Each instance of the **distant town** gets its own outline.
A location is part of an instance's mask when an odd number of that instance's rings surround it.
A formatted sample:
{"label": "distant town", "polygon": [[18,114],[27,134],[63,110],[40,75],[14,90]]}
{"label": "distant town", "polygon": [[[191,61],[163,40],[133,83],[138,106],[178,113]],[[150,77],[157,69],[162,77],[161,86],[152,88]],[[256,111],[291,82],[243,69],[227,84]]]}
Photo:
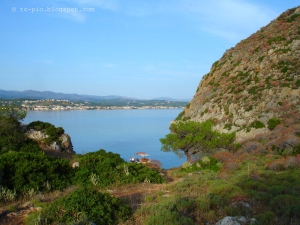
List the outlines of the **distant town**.
{"label": "distant town", "polygon": [[23,99],[21,100],[15,99],[11,100],[0,100],[0,105],[4,106],[13,104],[18,106],[27,111],[32,110],[39,111],[62,110],[117,110],[124,109],[128,110],[133,109],[167,109],[184,108],[187,102],[161,100],[108,100],[99,102],[95,102],[62,100],[49,99],[41,100],[29,100]]}

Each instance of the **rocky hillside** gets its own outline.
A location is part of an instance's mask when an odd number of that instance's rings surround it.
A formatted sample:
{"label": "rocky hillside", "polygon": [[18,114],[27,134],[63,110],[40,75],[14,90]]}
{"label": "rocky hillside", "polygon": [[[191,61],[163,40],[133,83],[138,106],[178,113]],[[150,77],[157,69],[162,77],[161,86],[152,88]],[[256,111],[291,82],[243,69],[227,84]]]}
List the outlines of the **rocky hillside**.
{"label": "rocky hillside", "polygon": [[[300,6],[289,10],[280,15],[278,18],[246,39],[240,42],[234,47],[226,51],[222,57],[212,65],[210,72],[203,77],[192,100],[178,117],[177,120],[185,120],[189,119],[201,122],[214,118],[216,122],[215,129],[221,132],[236,132],[237,141],[242,142],[246,140],[262,138],[262,135],[267,138],[266,142],[277,141],[288,132],[291,136],[288,138],[293,139],[293,144],[299,141],[300,119]],[[270,135],[272,132],[277,135],[274,141]],[[275,129],[273,128],[280,123]],[[286,147],[291,144],[289,142]]]}

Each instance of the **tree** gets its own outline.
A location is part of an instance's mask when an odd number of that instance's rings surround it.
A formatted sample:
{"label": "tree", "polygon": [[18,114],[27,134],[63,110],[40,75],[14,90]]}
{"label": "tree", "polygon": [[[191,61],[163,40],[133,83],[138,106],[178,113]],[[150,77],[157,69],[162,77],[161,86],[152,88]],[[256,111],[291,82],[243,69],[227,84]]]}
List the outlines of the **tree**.
{"label": "tree", "polygon": [[10,150],[16,150],[20,148],[25,140],[25,137],[23,129],[21,123],[19,121],[24,119],[26,115],[26,111],[21,110],[13,106],[6,106],[8,107],[4,107],[0,108],[0,153],[6,152]]}
{"label": "tree", "polygon": [[27,112],[17,107],[18,106],[10,105],[12,106],[8,106],[0,108],[0,116],[2,116],[8,118],[12,118],[19,121],[24,119],[26,117],[27,113]]}
{"label": "tree", "polygon": [[166,135],[165,138],[159,139],[162,144],[161,150],[167,152],[172,151],[180,157],[186,156],[189,163],[191,161],[191,157],[197,153],[202,152],[207,152],[217,148],[231,148],[235,139],[235,133],[225,134],[227,133],[220,133],[212,129],[213,122],[210,120],[201,123],[193,121],[182,121],[171,124],[170,131],[171,129],[171,133]]}

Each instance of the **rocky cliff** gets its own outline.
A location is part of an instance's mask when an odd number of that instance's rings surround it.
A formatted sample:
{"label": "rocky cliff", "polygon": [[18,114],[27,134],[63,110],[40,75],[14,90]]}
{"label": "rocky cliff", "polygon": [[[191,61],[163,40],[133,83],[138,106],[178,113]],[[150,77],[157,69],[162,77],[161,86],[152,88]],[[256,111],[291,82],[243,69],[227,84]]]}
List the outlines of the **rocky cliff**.
{"label": "rocky cliff", "polygon": [[[246,140],[253,139],[258,140],[260,136],[269,137],[265,142],[272,141],[271,133],[277,134],[275,142],[287,132],[292,135],[293,142],[299,142],[300,118],[300,6],[289,10],[280,15],[278,18],[246,39],[240,42],[234,47],[226,51],[222,57],[212,65],[210,72],[203,77],[192,100],[178,117],[177,120],[193,120],[202,122],[213,118],[216,122],[215,129],[221,132],[236,132],[237,141],[242,142]],[[279,121],[280,124],[273,131],[272,121]]]}

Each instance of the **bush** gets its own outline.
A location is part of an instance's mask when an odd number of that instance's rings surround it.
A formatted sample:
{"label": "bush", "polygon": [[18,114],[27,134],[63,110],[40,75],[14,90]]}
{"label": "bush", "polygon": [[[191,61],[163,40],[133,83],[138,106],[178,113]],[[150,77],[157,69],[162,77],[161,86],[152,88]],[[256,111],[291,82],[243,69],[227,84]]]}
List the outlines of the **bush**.
{"label": "bush", "polygon": [[259,214],[254,217],[258,220],[258,224],[261,225],[273,225],[275,221],[276,217],[275,213],[274,213],[271,211],[267,211],[267,212],[260,214]]}
{"label": "bush", "polygon": [[153,183],[160,183],[164,182],[164,178],[160,176],[158,172],[147,167],[142,164],[132,163],[128,163],[123,160],[120,156],[121,155],[106,151],[102,149],[95,152],[88,153],[82,156],[78,159],[80,166],[77,170],[75,175],[75,179],[76,183],[80,184],[89,185],[95,185],[95,182],[91,182],[91,175],[94,174],[93,177],[97,179],[97,183],[96,186],[101,187],[107,187],[111,185],[117,184],[132,183],[138,183],[146,181]]}
{"label": "bush", "polygon": [[41,149],[37,143],[37,142],[34,141],[30,139],[27,139],[23,144],[19,150],[18,150],[19,152],[32,153],[39,154],[37,153],[44,154],[43,150]]}
{"label": "bush", "polygon": [[282,215],[289,218],[296,217],[300,218],[300,198],[293,195],[280,195],[276,197],[270,202],[270,205],[273,211],[275,211],[278,215]]}
{"label": "bush", "polygon": [[259,129],[260,128],[264,128],[265,127],[264,123],[260,122],[262,121],[257,120],[253,122],[250,124],[251,129],[252,128]]}
{"label": "bush", "polygon": [[129,218],[131,214],[131,208],[123,204],[119,199],[115,197],[111,197],[108,193],[102,193],[92,188],[81,188],[74,191],[70,194],[64,197],[58,199],[52,204],[48,207],[43,210],[41,214],[41,220],[48,223],[64,223],[62,224],[69,223],[80,222],[100,224],[118,224],[123,221]]}
{"label": "bush", "polygon": [[180,225],[182,224],[187,225],[191,225],[195,222],[187,216],[192,213],[196,205],[195,200],[186,198],[174,198],[172,199],[167,199],[159,204],[148,206],[141,207],[138,211],[139,214],[147,215],[145,219],[143,224],[150,225]]}
{"label": "bush", "polygon": [[59,137],[63,134],[64,134],[64,129],[61,127],[57,127],[57,128],[53,125],[47,122],[38,121],[34,121],[27,125],[27,129],[33,129],[37,131],[41,131],[47,134],[49,137],[44,140],[47,144],[51,144],[51,143],[56,141],[57,142],[59,141]]}
{"label": "bush", "polygon": [[268,121],[268,128],[271,130],[275,129],[276,126],[281,123],[280,119],[276,118],[270,118]]}
{"label": "bush", "polygon": [[[184,171],[189,172],[203,170],[211,170],[216,172],[219,171],[220,167],[220,165],[216,159],[212,157],[210,157],[204,156],[206,157],[202,157],[201,160],[198,161],[193,164],[187,162],[182,166],[181,170]],[[187,166],[188,163],[191,166]]]}
{"label": "bush", "polygon": [[152,212],[151,215],[146,221],[145,224],[148,225],[192,225],[194,224],[193,219],[182,216],[178,212],[174,211],[173,212],[168,210],[164,208],[159,208],[159,212],[158,210],[153,216]]}
{"label": "bush", "polygon": [[62,190],[72,183],[71,182],[73,175],[73,170],[66,159],[59,159],[48,156],[41,154],[18,152],[10,152],[0,156],[0,164],[3,165],[3,176],[1,180],[3,186],[12,190],[15,189],[17,194],[21,194],[30,190],[49,191],[49,186],[53,190]]}
{"label": "bush", "polygon": [[[0,115],[0,154],[2,154],[9,151],[17,151],[22,145],[25,140],[25,136],[20,122],[17,119]],[[1,109],[0,112],[1,114]]]}

